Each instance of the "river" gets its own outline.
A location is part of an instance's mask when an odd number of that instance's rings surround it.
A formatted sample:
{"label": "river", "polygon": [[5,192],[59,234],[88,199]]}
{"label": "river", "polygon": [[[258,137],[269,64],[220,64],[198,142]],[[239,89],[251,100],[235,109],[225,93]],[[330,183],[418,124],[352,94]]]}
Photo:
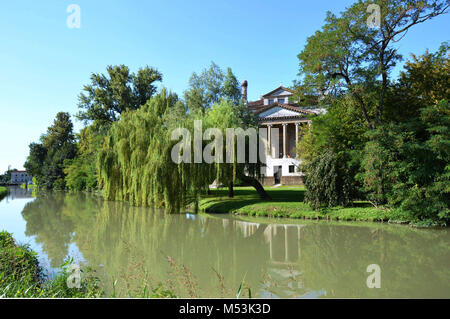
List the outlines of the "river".
{"label": "river", "polygon": [[[139,290],[144,281],[155,287],[159,282],[174,286],[178,297],[211,297],[234,296],[243,279],[254,297],[283,298],[450,298],[450,229],[416,229],[408,226],[372,223],[312,221],[239,217],[228,215],[184,214],[168,215],[160,209],[133,207],[125,203],[105,201],[98,197],[86,194],[46,193],[34,198],[31,192],[12,187],[10,194],[0,202],[0,230],[10,231],[19,243],[27,244],[38,253],[39,261],[50,277],[54,276],[58,268],[69,255],[76,263],[93,267],[110,295],[114,281],[116,296],[127,296],[130,292]],[[376,280],[381,288],[368,288],[367,278],[375,273],[367,267],[374,264],[379,266],[380,275]]]}

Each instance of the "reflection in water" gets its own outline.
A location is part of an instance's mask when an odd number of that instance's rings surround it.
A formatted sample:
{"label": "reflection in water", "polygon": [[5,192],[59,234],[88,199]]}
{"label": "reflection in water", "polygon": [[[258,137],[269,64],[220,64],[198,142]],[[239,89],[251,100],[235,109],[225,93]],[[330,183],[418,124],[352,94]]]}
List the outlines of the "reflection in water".
{"label": "reflection in water", "polygon": [[21,188],[17,186],[12,186],[14,187],[8,187],[9,191],[9,192],[5,200],[7,201],[10,200],[18,199],[31,198],[32,196],[32,190],[30,189]]}
{"label": "reflection in water", "polygon": [[[97,197],[83,194],[54,193],[41,195],[23,208],[22,215],[26,223],[26,235],[35,238],[51,261],[51,266],[56,267],[62,263],[69,252],[71,246],[75,245],[87,263],[97,269],[104,283],[111,283],[114,279],[118,279],[118,288],[125,290],[126,285],[139,286],[148,272],[152,283],[169,278],[169,266],[165,257],[170,256],[177,262],[188,267],[198,283],[198,295],[204,297],[220,297],[221,293],[215,270],[223,276],[226,285],[234,294],[244,276],[254,295],[265,297],[436,297],[450,297],[450,234],[447,229],[435,230],[422,230],[393,225],[371,224],[331,224],[326,222],[298,224],[268,224],[266,219],[253,219],[239,220],[230,216],[191,215],[167,215],[157,209],[133,207],[123,203],[104,201]],[[366,287],[367,265],[379,264],[382,270],[382,289],[370,289]]]}

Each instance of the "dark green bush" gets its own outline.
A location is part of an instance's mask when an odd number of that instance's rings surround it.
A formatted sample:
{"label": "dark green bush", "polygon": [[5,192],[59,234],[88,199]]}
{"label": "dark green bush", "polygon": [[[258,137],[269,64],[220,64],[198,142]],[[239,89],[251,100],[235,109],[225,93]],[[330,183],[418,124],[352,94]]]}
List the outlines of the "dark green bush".
{"label": "dark green bush", "polygon": [[307,190],[305,196],[305,202],[309,204],[313,209],[319,209],[320,207],[347,206],[356,196],[355,183],[353,179],[353,175],[346,162],[342,158],[337,156],[328,150],[316,157],[304,167],[305,173],[305,185]]}

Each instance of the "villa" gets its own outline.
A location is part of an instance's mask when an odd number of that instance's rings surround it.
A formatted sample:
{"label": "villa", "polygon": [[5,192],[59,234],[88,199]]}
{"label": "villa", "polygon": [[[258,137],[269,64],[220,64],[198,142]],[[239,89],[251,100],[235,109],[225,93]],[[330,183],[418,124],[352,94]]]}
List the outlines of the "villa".
{"label": "villa", "polygon": [[32,176],[28,175],[26,171],[22,170],[20,171],[15,171],[11,172],[11,184],[24,184],[22,183],[32,184]]}
{"label": "villa", "polygon": [[[293,97],[294,92],[286,87],[280,86],[264,95],[257,101],[247,101],[247,95],[248,81],[242,82],[242,93],[244,101],[250,109],[259,116],[260,122],[260,127],[267,128],[268,132],[268,143],[266,165],[263,170],[262,184],[266,186],[277,185],[303,185],[302,172],[298,171],[298,167],[301,162],[296,154],[295,149],[300,137],[300,128],[305,125],[309,125],[311,121],[307,118],[312,115],[316,115],[325,112],[324,109],[309,107],[301,107],[296,104]],[[272,140],[277,134],[273,134],[276,128],[278,130],[278,140]]]}

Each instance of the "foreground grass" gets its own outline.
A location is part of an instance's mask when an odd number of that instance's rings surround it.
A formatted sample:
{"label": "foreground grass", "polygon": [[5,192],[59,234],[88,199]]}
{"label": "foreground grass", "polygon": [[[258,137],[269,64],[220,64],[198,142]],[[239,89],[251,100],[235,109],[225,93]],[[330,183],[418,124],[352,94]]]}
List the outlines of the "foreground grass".
{"label": "foreground grass", "polygon": [[100,297],[103,293],[99,285],[98,279],[87,269],[84,274],[85,278],[81,285],[80,289],[76,288],[68,288],[67,281],[70,275],[67,270],[71,261],[67,260],[56,277],[52,280],[47,279],[38,263],[37,254],[25,245],[18,245],[10,234],[4,231],[0,233],[0,298],[85,298]]}
{"label": "foreground grass", "polygon": [[220,189],[212,190],[210,195],[204,197],[200,200],[199,207],[202,210],[209,213],[231,213],[241,215],[272,217],[282,217],[312,219],[343,220],[348,221],[390,221],[407,222],[406,218],[399,212],[381,208],[376,208],[367,202],[354,202],[352,207],[336,207],[317,210],[312,210],[308,205],[303,202],[304,198],[305,188],[284,186],[275,188],[266,188],[267,193],[272,197],[272,200],[266,201],[260,200],[258,195],[254,189],[250,187],[239,187],[235,188],[235,197],[229,199],[227,189]]}
{"label": "foreground grass", "polygon": [[8,192],[8,189],[6,187],[0,186],[0,200],[7,196]]}

